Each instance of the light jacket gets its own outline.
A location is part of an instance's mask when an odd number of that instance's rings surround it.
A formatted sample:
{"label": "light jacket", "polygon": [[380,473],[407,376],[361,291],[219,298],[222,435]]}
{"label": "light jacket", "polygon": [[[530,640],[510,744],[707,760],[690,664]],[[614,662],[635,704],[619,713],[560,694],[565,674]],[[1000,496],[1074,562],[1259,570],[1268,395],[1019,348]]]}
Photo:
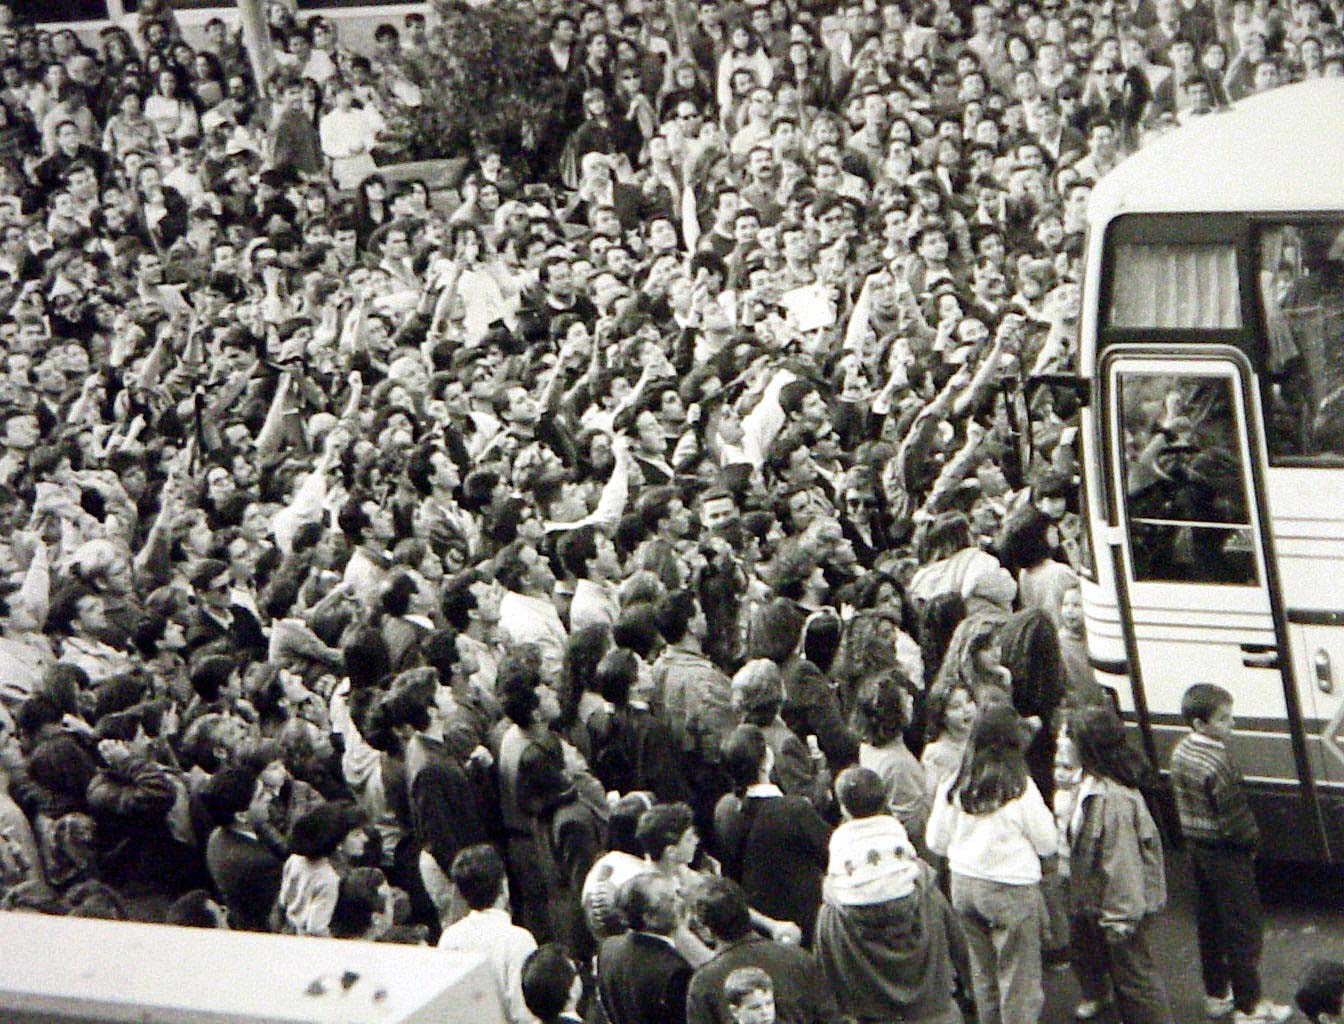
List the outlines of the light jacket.
{"label": "light jacket", "polygon": [[1070,904],[1073,914],[1097,917],[1102,924],[1137,923],[1143,916],[1159,911],[1167,903],[1162,844],[1158,828],[1140,793],[1115,781],[1085,775],[1068,829],[1070,844]]}

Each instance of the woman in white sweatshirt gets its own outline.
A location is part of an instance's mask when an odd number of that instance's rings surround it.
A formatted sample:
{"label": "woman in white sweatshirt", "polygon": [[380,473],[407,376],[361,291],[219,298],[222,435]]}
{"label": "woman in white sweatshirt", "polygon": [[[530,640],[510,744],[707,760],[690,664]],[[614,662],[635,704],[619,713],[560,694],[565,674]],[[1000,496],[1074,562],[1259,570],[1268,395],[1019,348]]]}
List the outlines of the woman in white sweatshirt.
{"label": "woman in white sweatshirt", "polygon": [[1009,704],[992,703],[983,709],[975,723],[961,769],[938,788],[927,827],[927,845],[932,852],[949,858],[952,900],[967,940],[979,1024],[1035,1024],[1045,1003],[1041,983],[1041,940],[1043,903],[1040,890],[1043,864],[1057,853],[1058,835],[1054,818],[1030,776],[1023,753],[1032,732]]}

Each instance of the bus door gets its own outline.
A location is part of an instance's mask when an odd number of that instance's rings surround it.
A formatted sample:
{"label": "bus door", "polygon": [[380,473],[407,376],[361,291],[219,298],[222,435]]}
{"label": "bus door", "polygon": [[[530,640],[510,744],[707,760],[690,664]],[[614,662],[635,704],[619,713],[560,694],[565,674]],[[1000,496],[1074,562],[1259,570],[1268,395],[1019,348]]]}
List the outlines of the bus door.
{"label": "bus door", "polygon": [[1291,686],[1292,661],[1262,523],[1261,438],[1256,412],[1248,402],[1248,365],[1237,351],[1116,347],[1103,365],[1109,479],[1118,520],[1110,541],[1120,551],[1116,562],[1122,617],[1126,624],[1137,707],[1144,712],[1159,766],[1166,769],[1173,746],[1187,731],[1180,712],[1182,694],[1194,682],[1214,682],[1234,693],[1236,724],[1232,754],[1246,776],[1262,827],[1303,846],[1274,852],[1283,859],[1315,859],[1324,854],[1298,722],[1296,693]]}

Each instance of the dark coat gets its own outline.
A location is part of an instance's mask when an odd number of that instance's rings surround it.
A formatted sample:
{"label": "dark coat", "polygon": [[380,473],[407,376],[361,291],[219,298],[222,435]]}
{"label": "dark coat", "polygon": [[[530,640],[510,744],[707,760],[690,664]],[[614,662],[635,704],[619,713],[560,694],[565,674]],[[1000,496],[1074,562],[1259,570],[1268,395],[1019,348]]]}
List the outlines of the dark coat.
{"label": "dark coat", "polygon": [[756,935],[752,935],[721,948],[714,958],[697,969],[691,980],[687,998],[687,1024],[731,1024],[732,1019],[723,991],[725,979],[735,970],[746,967],[757,967],[765,971],[773,980],[776,1017],[779,1024],[828,1024],[842,1020],[835,996],[815,959],[798,946],[782,944]]}
{"label": "dark coat", "polygon": [[969,976],[969,963],[964,940],[954,912],[938,888],[931,869],[923,867],[913,893],[904,898],[867,906],[842,907],[825,904],[817,924],[816,953],[820,966],[847,1014],[858,1019],[889,1019],[915,1022],[961,1020],[952,998],[954,974],[964,982]]}
{"label": "dark coat", "polygon": [[229,609],[233,619],[228,625],[211,615],[203,608],[197,609],[187,630],[187,652],[194,656],[220,653],[235,656],[242,654],[248,661],[267,660],[268,644],[264,633],[255,615],[242,605],[230,604]]}
{"label": "dark coat", "polygon": [[784,705],[780,713],[784,721],[799,737],[815,735],[833,773],[837,775],[845,767],[857,763],[860,743],[857,736],[845,723],[837,694],[829,679],[817,666],[803,658],[794,658],[785,664],[783,674]]}
{"label": "dark coat", "polygon": [[446,875],[450,872],[453,860],[462,849],[489,840],[479,792],[462,767],[454,761],[442,745],[421,736],[413,739],[406,753],[406,777],[414,837],[420,848],[429,852]]}
{"label": "dark coat", "polygon": [[216,889],[228,911],[231,928],[236,930],[267,931],[271,913],[279,894],[284,861],[280,851],[272,849],[260,839],[245,835],[232,828],[216,828],[207,845],[207,865]]}
{"label": "dark coat", "polygon": [[641,790],[651,791],[660,802],[690,802],[691,795],[682,764],[681,744],[667,723],[647,711],[626,706],[618,710],[605,722],[600,735],[594,738],[592,769],[606,789],[626,793]]}
{"label": "dark coat", "polygon": [[683,1024],[686,1020],[686,996],[692,973],[689,963],[664,939],[646,933],[630,932],[604,940],[598,956],[598,985],[600,997],[610,1024]]}
{"label": "dark coat", "polygon": [[201,853],[173,837],[167,819],[178,798],[178,789],[168,772],[153,762],[138,758],[117,766],[104,768],[91,782],[88,791],[89,811],[95,819],[100,878],[126,895],[176,895],[205,882]]}
{"label": "dark coat", "polygon": [[807,799],[800,796],[761,797],[749,796],[742,809],[744,838],[741,856],[741,883],[753,908],[774,919],[791,921],[802,927],[805,941],[810,941],[821,899],[821,883],[827,867],[830,828]]}

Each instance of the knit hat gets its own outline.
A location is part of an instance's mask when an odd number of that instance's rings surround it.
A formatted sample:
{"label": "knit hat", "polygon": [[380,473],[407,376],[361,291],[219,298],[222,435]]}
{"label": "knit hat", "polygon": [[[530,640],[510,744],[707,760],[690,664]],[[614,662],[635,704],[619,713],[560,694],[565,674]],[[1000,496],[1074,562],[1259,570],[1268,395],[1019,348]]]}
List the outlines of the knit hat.
{"label": "knit hat", "polygon": [[849,821],[838,827],[830,839],[828,868],[823,890],[826,901],[839,906],[867,906],[901,899],[913,893],[920,870],[918,857],[904,828],[897,819],[888,814]]}

